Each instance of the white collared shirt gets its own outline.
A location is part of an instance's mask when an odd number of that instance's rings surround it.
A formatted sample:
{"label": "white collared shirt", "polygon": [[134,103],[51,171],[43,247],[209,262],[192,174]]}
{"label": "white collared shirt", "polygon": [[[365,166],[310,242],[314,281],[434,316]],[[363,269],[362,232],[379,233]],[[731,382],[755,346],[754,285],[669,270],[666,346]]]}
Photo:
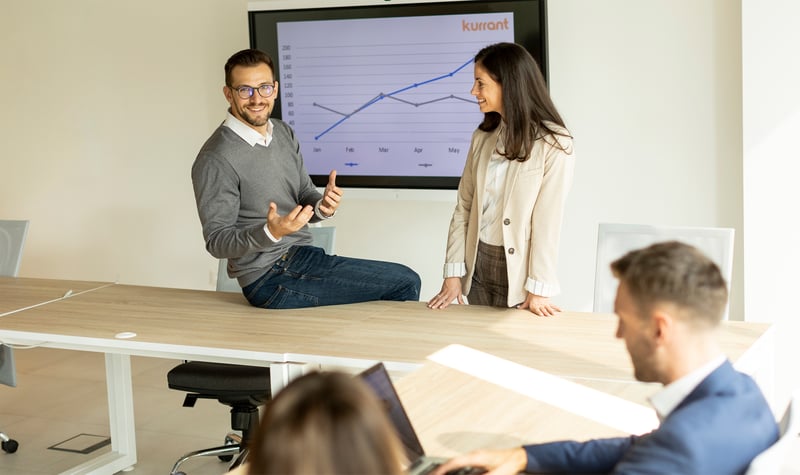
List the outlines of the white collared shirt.
{"label": "white collared shirt", "polygon": [[493,246],[503,246],[502,217],[505,194],[505,186],[509,160],[495,150],[492,154],[488,164],[485,186],[485,198],[483,204],[482,215],[479,236],[480,241]]}
{"label": "white collared shirt", "polygon": [[253,147],[257,145],[268,147],[272,140],[273,125],[271,119],[268,119],[266,126],[266,135],[263,135],[234,116],[229,111],[223,125],[229,128],[250,145]]}
{"label": "white collared shirt", "polygon": [[661,422],[666,419],[673,410],[709,375],[726,361],[726,356],[720,355],[690,373],[671,383],[649,398],[650,403],[654,408]]}

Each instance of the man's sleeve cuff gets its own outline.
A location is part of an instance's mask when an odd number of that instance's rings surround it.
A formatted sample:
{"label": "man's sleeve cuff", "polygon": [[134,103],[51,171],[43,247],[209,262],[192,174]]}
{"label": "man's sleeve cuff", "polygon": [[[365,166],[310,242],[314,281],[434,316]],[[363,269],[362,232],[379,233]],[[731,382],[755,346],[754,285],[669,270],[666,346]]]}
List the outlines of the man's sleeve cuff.
{"label": "man's sleeve cuff", "polygon": [[266,223],[263,227],[265,233],[270,240],[274,243],[280,242],[281,238],[275,238],[270,232]]}
{"label": "man's sleeve cuff", "polygon": [[333,214],[329,215],[331,216],[326,216],[321,212],[319,208],[321,204],[322,200],[321,198],[316,204],[314,208],[315,214],[318,218],[323,219],[321,220],[329,219],[335,216],[336,212],[335,210]]}

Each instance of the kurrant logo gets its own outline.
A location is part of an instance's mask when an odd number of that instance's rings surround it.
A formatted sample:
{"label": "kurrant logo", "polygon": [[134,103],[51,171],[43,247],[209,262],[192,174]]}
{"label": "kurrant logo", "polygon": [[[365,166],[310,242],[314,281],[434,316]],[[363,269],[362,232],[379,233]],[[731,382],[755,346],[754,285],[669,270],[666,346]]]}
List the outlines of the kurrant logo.
{"label": "kurrant logo", "polygon": [[486,31],[505,30],[509,30],[508,18],[501,21],[493,21],[469,22],[465,20],[462,20],[462,31]]}

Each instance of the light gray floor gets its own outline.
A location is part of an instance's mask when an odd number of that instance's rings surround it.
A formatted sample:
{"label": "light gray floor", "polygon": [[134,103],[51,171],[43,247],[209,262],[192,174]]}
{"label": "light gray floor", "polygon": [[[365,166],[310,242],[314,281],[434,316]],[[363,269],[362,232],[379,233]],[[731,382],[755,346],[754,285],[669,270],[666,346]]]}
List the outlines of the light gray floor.
{"label": "light gray floor", "polygon": [[[14,454],[0,453],[0,473],[19,475],[50,475],[59,473],[111,448],[104,447],[88,455],[51,450],[47,448],[81,433],[105,436],[109,435],[104,360],[103,354],[40,348],[15,351],[18,385],[15,389],[0,385],[0,430],[19,441],[21,448]],[[221,444],[230,426],[229,408],[213,400],[199,400],[194,408],[182,408],[184,392],[167,389],[166,373],[180,361],[152,358],[132,357],[138,462],[133,470],[125,473],[154,475],[168,474],[175,461],[184,453]],[[218,475],[227,471],[227,465],[214,457],[185,462],[180,468],[190,475]]]}

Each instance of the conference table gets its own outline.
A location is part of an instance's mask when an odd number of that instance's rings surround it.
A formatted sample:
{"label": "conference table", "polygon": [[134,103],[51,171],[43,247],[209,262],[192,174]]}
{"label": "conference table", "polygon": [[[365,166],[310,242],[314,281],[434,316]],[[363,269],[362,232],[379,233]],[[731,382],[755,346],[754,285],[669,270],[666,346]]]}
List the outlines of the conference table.
{"label": "conference table", "polygon": [[[64,473],[111,474],[136,464],[136,453],[130,355],[269,366],[273,391],[277,391],[298,374],[319,365],[362,369],[382,360],[390,371],[408,373],[421,368],[427,357],[454,343],[553,376],[602,387],[633,382],[631,364],[622,342],[615,339],[616,319],[615,315],[569,312],[550,318],[533,317],[528,311],[455,305],[443,310],[429,310],[423,302],[377,302],[288,310],[267,310],[251,307],[240,294],[209,291],[69,281],[2,278],[0,282],[1,311],[0,339],[2,343],[105,353],[112,451]],[[771,391],[774,375],[773,333],[770,324],[725,322],[718,335],[724,350],[740,369],[753,375],[768,395]],[[13,303],[6,302],[5,296],[24,295]]]}
{"label": "conference table", "polygon": [[433,456],[450,457],[481,448],[511,448],[530,443],[623,436],[649,432],[658,426],[658,418],[646,399],[659,389],[659,385],[616,381],[595,381],[596,387],[587,387],[581,380],[559,377],[500,358],[462,345],[449,345],[427,357],[421,368],[394,381],[407,413],[426,453]]}

